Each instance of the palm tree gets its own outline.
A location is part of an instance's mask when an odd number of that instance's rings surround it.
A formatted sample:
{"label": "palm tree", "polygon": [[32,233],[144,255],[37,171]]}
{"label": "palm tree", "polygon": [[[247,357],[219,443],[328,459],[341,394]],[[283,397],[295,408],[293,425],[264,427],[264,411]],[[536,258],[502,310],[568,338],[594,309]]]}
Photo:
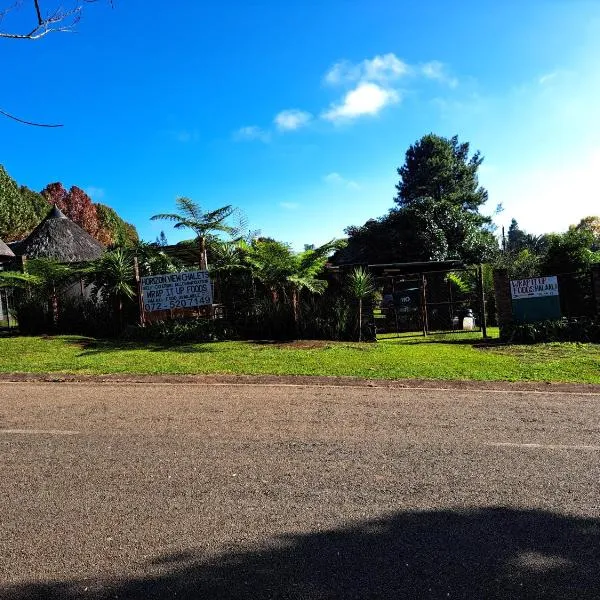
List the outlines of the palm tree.
{"label": "palm tree", "polygon": [[180,213],[163,213],[152,216],[150,220],[157,220],[162,219],[176,222],[174,227],[178,229],[188,228],[195,232],[199,243],[200,256],[199,264],[201,270],[207,270],[206,241],[207,235],[213,232],[223,232],[232,235],[237,235],[238,229],[228,225],[224,222],[238,211],[230,205],[227,205],[212,211],[205,212],[201,209],[200,205],[185,197],[176,198],[176,204]]}
{"label": "palm tree", "polygon": [[122,248],[112,251],[106,252],[98,259],[89,265],[85,270],[86,281],[91,284],[93,292],[102,295],[105,300],[112,302],[115,312],[119,317],[119,324],[122,329],[123,321],[122,313],[124,298],[131,299],[135,296],[133,283],[134,277],[134,270],[131,258]]}
{"label": "palm tree", "polygon": [[357,267],[349,274],[348,287],[350,292],[359,302],[359,342],[362,341],[362,310],[363,300],[374,294],[375,290],[375,287],[372,275],[364,267]]}
{"label": "palm tree", "polygon": [[297,329],[299,320],[299,301],[302,290],[321,295],[327,287],[327,281],[318,278],[331,252],[339,247],[339,242],[334,240],[314,249],[308,249],[298,254],[294,253],[289,245],[269,239],[256,241],[247,247],[247,260],[251,266],[253,275],[269,290],[273,303],[278,303],[280,296],[289,297],[292,306],[294,321]]}

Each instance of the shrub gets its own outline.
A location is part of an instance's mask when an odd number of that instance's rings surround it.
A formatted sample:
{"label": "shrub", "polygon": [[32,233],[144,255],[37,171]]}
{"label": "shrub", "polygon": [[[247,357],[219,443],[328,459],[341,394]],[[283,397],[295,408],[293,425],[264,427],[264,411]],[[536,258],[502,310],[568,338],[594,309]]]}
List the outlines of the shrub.
{"label": "shrub", "polygon": [[559,320],[549,320],[530,323],[516,324],[503,328],[501,336],[510,343],[517,343],[526,344],[552,342],[577,342],[600,343],[600,323],[598,319],[587,318],[571,319],[564,318]]}
{"label": "shrub", "polygon": [[144,327],[139,326],[131,326],[125,329],[123,336],[126,340],[139,341],[150,341],[164,343],[197,342],[209,342],[235,338],[235,332],[230,324],[225,319],[208,319],[204,318],[186,319],[181,318],[158,321],[148,324]]}

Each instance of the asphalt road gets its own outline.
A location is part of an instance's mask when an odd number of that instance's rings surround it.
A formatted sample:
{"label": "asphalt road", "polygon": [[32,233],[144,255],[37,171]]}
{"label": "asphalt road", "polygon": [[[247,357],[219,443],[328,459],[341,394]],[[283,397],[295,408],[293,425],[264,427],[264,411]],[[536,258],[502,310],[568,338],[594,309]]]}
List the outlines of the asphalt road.
{"label": "asphalt road", "polygon": [[0,383],[0,598],[31,599],[295,598],[300,599],[399,598],[531,598],[600,599],[600,394],[441,389],[390,389],[383,387],[331,387],[250,385],[101,384],[89,383]]}

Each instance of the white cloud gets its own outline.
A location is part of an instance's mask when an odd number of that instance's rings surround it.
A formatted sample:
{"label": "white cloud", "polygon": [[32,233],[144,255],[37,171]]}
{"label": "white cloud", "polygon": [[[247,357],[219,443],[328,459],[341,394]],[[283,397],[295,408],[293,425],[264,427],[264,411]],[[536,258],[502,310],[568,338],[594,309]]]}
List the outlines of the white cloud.
{"label": "white cloud", "polygon": [[359,184],[355,181],[346,179],[336,172],[332,172],[327,175],[323,178],[326,183],[333,185],[338,185],[343,186],[349,189],[359,189]]}
{"label": "white cloud", "polygon": [[558,72],[553,72],[545,74],[539,78],[538,82],[540,85],[544,85],[550,82],[555,79],[558,75]]}
{"label": "white cloud", "polygon": [[399,78],[409,73],[411,69],[407,64],[392,53],[382,55],[378,55],[371,59],[366,59],[358,63],[354,63],[345,60],[335,63],[326,74],[324,80],[329,84],[336,85],[350,82],[363,81],[376,81],[385,83]]}
{"label": "white cloud", "polygon": [[282,209],[293,211],[291,210],[296,210],[298,209],[300,205],[298,203],[294,202],[280,202],[279,204]]}
{"label": "white cloud", "polygon": [[447,72],[446,67],[441,61],[431,61],[421,65],[420,70],[421,74],[426,78],[438,81],[438,82],[446,84],[452,88],[458,87],[458,79],[449,75]]}
{"label": "white cloud", "polygon": [[182,143],[187,143],[194,142],[198,141],[199,137],[198,131],[194,130],[187,130],[183,129],[181,130],[172,130],[168,132],[171,138],[176,141]]}
{"label": "white cloud", "polygon": [[287,131],[299,129],[307,124],[312,118],[312,114],[308,112],[297,109],[290,109],[279,112],[275,117],[274,122],[277,128],[281,131]]}
{"label": "white cloud", "polygon": [[89,186],[84,189],[86,194],[96,202],[102,200],[105,196],[105,190],[102,188],[93,186]]}
{"label": "white cloud", "polygon": [[376,115],[387,105],[395,103],[400,100],[400,95],[396,90],[388,89],[373,83],[361,83],[354,89],[348,92],[340,104],[333,104],[330,108],[322,114],[322,118],[334,122],[349,120],[365,115]]}
{"label": "white cloud", "polygon": [[236,131],[234,134],[234,139],[237,141],[248,141],[257,140],[266,143],[270,142],[271,137],[269,132],[264,130],[257,126],[244,126]]}
{"label": "white cloud", "polygon": [[[451,87],[458,86],[458,80],[447,73],[446,65],[439,61],[432,61],[420,64],[410,65],[392,53],[388,53],[375,56],[355,63],[347,60],[338,61],[327,72],[324,77],[325,82],[332,85],[339,85],[345,87],[345,96],[320,113],[320,118],[333,122],[347,122],[364,115],[377,115],[385,106],[400,102],[402,94],[398,87],[398,80],[407,77],[433,80]],[[310,112],[295,108],[280,111],[273,119],[275,129],[280,132],[294,131],[306,126],[315,117]],[[273,132],[256,126],[246,126],[238,130],[234,135],[235,140],[258,140],[270,143]]]}

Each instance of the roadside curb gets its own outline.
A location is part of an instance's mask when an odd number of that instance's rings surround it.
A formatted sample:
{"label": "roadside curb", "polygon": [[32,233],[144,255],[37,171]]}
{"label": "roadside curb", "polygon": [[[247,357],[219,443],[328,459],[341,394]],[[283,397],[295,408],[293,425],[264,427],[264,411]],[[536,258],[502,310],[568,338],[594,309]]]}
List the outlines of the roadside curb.
{"label": "roadside curb", "polygon": [[395,380],[377,379],[367,379],[356,377],[314,376],[240,375],[167,375],[145,374],[109,374],[101,375],[54,373],[0,373],[0,382],[23,383],[77,383],[116,384],[148,384],[155,383],[166,384],[209,385],[280,385],[326,387],[353,387],[403,389],[433,389],[526,392],[560,392],[600,394],[600,384],[585,384],[538,382],[486,381],[462,380],[432,380],[410,379]]}

